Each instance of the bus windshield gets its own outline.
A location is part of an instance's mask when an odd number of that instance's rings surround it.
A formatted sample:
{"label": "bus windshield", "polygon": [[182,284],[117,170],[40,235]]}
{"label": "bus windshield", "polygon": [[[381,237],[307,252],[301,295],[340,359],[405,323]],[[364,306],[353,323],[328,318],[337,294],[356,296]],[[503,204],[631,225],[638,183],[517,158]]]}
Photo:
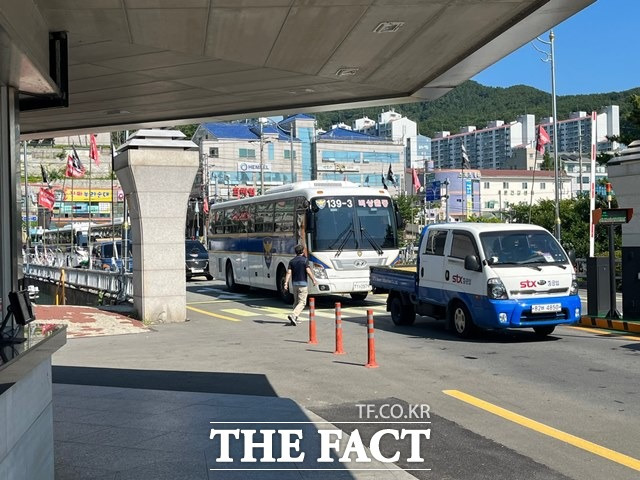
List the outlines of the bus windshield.
{"label": "bus windshield", "polygon": [[350,249],[377,250],[381,248],[397,248],[397,237],[395,231],[395,217],[392,203],[388,198],[372,197],[342,197],[317,198],[312,200],[313,222],[311,247],[313,251]]}

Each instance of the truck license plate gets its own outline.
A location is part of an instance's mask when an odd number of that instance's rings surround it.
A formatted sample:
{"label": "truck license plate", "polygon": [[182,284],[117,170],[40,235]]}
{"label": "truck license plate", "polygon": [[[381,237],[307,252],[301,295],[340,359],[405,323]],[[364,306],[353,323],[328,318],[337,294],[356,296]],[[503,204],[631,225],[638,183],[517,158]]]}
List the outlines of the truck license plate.
{"label": "truck license plate", "polygon": [[370,288],[371,288],[369,284],[365,282],[357,282],[355,283],[354,284],[353,289],[356,290],[360,291],[361,290],[370,290]]}
{"label": "truck license plate", "polygon": [[560,312],[562,309],[561,304],[557,303],[553,303],[555,304],[546,304],[532,305],[532,313],[539,313]]}

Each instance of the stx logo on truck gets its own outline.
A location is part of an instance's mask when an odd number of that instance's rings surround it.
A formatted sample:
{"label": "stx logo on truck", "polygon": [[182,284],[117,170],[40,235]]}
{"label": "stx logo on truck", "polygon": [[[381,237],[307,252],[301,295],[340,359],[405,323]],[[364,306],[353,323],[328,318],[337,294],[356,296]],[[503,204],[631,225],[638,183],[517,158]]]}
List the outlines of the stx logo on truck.
{"label": "stx logo on truck", "polygon": [[457,284],[470,285],[471,283],[471,279],[462,276],[457,274],[456,274],[452,276],[452,283]]}
{"label": "stx logo on truck", "polygon": [[533,288],[537,286],[537,285],[544,286],[546,285],[550,287],[559,286],[561,281],[557,280],[548,280],[550,281],[542,279],[538,280],[526,280],[520,281],[520,288],[524,289],[525,288]]}

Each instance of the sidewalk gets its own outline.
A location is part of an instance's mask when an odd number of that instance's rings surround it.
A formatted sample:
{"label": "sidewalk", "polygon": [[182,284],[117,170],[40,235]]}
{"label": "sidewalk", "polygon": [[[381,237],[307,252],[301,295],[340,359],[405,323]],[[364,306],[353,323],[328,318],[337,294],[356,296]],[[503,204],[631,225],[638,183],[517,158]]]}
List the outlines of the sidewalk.
{"label": "sidewalk", "polygon": [[[56,480],[274,480],[311,480],[315,479],[362,480],[408,480],[416,478],[391,463],[371,462],[350,467],[345,463],[317,463],[320,453],[320,440],[317,429],[336,428],[290,399],[268,396],[221,394],[180,391],[168,391],[53,383],[53,398]],[[303,461],[280,463],[240,463],[244,450],[242,443],[231,438],[229,453],[234,462],[226,463],[215,461],[221,454],[219,435],[213,440],[209,438],[211,429],[297,429],[302,431],[299,452],[305,452]],[[273,458],[280,457],[280,443],[276,434],[273,444]],[[258,458],[262,455],[262,448],[256,448],[253,455]],[[341,440],[342,452],[349,437],[345,435]],[[262,435],[257,434],[254,441],[262,442]],[[54,378],[60,371],[60,367],[54,367]],[[360,468],[354,472],[348,468]]]}
{"label": "sidewalk", "polygon": [[121,308],[107,307],[102,308],[68,305],[34,305],[36,324],[61,324],[67,326],[67,337],[72,338],[141,333],[152,331],[141,322],[131,318],[127,315],[130,310],[125,306]]}
{"label": "sidewalk", "polygon": [[[365,465],[365,470],[352,470],[364,465],[336,462],[329,464],[316,462],[320,455],[320,438],[317,429],[339,429],[289,398],[280,398],[264,375],[252,373],[153,370],[53,365],[52,370],[55,467],[56,480],[311,480],[337,479],[341,480],[416,479],[394,464],[374,461]],[[230,454],[234,461],[226,464],[215,460],[221,455],[219,435],[213,440],[209,438],[211,429],[297,429],[303,432],[300,451],[305,453],[304,461],[283,463],[243,463],[238,460],[244,455],[242,442],[231,439]],[[83,337],[145,333],[154,333],[151,329],[125,315],[127,309],[116,312],[91,307],[73,306],[41,306],[36,307],[37,324],[62,323],[68,325],[69,337],[83,343]],[[274,435],[273,456],[280,457],[280,439]],[[343,449],[349,437],[346,433],[340,442]],[[262,449],[256,448],[255,457],[262,455]],[[162,354],[159,350],[156,354],[160,365]],[[256,434],[255,442],[262,442],[261,435]],[[140,348],[144,349],[145,340],[141,337]],[[248,468],[258,471],[233,470]]]}

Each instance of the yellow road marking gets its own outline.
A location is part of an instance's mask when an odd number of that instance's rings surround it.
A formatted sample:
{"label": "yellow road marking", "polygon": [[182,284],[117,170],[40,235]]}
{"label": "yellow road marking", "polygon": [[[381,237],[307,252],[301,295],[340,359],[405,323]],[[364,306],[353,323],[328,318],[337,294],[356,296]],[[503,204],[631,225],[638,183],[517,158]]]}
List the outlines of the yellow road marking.
{"label": "yellow road marking", "polygon": [[196,308],[195,307],[187,306],[187,309],[192,311],[206,315],[225,320],[236,322],[240,322],[242,320],[234,318],[221,315],[210,312]]}
{"label": "yellow road marking", "polygon": [[223,309],[222,311],[229,314],[244,317],[255,317],[257,313],[249,311],[240,309]]}
{"label": "yellow road marking", "polygon": [[284,314],[288,313],[290,310],[285,308],[281,308],[266,306],[262,306],[260,307],[256,307],[262,312]]}
{"label": "yellow road marking", "polygon": [[197,302],[188,302],[187,305],[210,304],[219,303],[227,303],[231,301],[232,300],[222,299],[220,300],[201,301]]}
{"label": "yellow road marking", "polygon": [[632,469],[640,471],[640,460],[634,458],[599,445],[541,423],[495,405],[460,391],[456,390],[443,390],[445,394],[489,412],[493,414],[520,425],[569,444],[573,446],[602,457]]}
{"label": "yellow road marking", "polygon": [[628,335],[627,332],[623,332],[618,330],[614,331],[606,330],[594,327],[584,327],[570,326],[569,328],[598,335],[603,335],[626,340],[637,340],[637,336]]}

